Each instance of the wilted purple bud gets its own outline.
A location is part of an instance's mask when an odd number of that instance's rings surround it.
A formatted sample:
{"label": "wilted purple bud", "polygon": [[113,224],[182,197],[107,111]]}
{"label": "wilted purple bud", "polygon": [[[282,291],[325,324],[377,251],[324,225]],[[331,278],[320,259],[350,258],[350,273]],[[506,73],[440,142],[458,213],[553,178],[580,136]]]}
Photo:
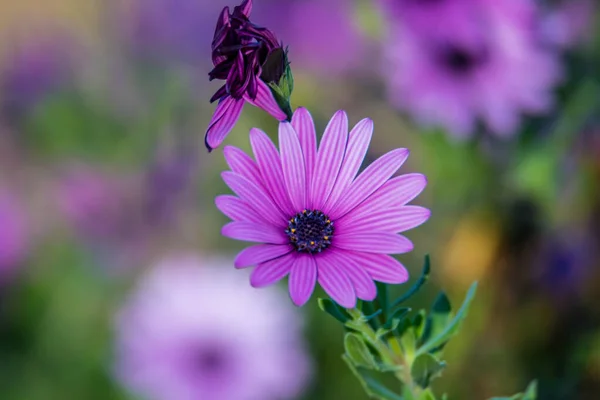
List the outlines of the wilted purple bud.
{"label": "wilted purple bud", "polygon": [[211,103],[218,100],[219,104],[206,132],[205,143],[209,151],[217,147],[223,140],[235,124],[241,113],[244,103],[248,102],[263,109],[281,121],[291,118],[289,102],[293,84],[286,51],[278,41],[272,32],[251,22],[249,18],[252,7],[252,0],[244,0],[241,5],[234,7],[233,12],[227,6],[223,10],[218,19],[212,44],[212,59],[214,68],[209,74],[210,80],[224,80],[225,84],[212,96]]}

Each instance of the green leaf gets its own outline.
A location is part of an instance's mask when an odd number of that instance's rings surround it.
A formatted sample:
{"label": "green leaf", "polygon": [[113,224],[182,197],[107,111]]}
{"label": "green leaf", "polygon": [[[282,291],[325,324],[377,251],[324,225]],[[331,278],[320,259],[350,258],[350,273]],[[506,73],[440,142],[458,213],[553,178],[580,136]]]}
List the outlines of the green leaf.
{"label": "green leaf", "polygon": [[466,317],[470,304],[473,299],[477,289],[477,282],[474,282],[468,291],[464,301],[456,315],[445,327],[441,332],[434,336],[420,347],[417,351],[417,355],[424,354],[444,344],[453,336],[457,333],[460,328],[462,322]]}
{"label": "green leaf", "polygon": [[402,307],[398,309],[397,309],[389,318],[383,326],[383,329],[390,330],[395,330],[397,326],[398,326],[400,322],[411,310],[411,308],[407,307]]}
{"label": "green leaf", "polygon": [[431,390],[430,389],[426,389],[419,395],[418,400],[435,400],[435,396]]}
{"label": "green leaf", "polygon": [[414,361],[411,368],[411,374],[414,381],[423,388],[429,387],[431,381],[437,377],[441,376],[441,373],[447,364],[427,352],[418,356]]}
{"label": "green leaf", "polygon": [[432,306],[430,314],[427,318],[423,333],[420,338],[419,345],[421,345],[432,337],[437,335],[444,329],[448,322],[452,317],[451,306],[448,298],[445,293],[441,292],[437,297]]}
{"label": "green leaf", "polygon": [[361,336],[354,333],[347,333],[344,338],[344,346],[346,351],[346,355],[355,365],[365,367],[371,369],[376,369],[377,364],[373,356]]}
{"label": "green leaf", "polygon": [[319,308],[323,311],[329,314],[339,321],[345,323],[351,319],[345,310],[339,307],[336,303],[329,299],[323,299],[321,297],[318,301]]}
{"label": "green leaf", "polygon": [[419,291],[420,288],[428,281],[430,273],[430,256],[426,254],[423,267],[421,275],[417,281],[409,290],[409,291],[394,301],[391,307],[392,310],[402,303],[407,300]]}
{"label": "green leaf", "polygon": [[527,388],[525,392],[517,394],[510,397],[495,397],[488,400],[536,400],[537,396],[537,381],[532,381]]}
{"label": "green leaf", "polygon": [[376,282],[377,292],[377,297],[376,299],[380,309],[384,311],[384,314],[387,314],[388,308],[388,285],[384,283],[378,282]]}
{"label": "green leaf", "polygon": [[365,317],[366,321],[369,321],[376,317],[380,315],[383,311],[382,309],[379,309],[372,314],[367,316],[366,314]]}
{"label": "green leaf", "polygon": [[354,365],[352,361],[345,355],[342,357],[361,384],[369,397],[380,400],[404,400],[403,397],[397,394],[380,382],[386,377],[387,374],[367,369]]}

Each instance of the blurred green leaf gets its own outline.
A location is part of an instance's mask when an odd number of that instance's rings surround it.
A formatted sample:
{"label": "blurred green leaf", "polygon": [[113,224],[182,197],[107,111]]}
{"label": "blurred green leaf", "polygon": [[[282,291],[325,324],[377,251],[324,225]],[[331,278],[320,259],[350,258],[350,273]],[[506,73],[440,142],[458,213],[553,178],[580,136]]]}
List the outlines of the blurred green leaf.
{"label": "blurred green leaf", "polygon": [[393,309],[395,308],[418,292],[421,287],[428,281],[430,274],[430,256],[426,254],[423,267],[421,275],[417,281],[408,291],[408,292],[396,299],[393,303],[390,308]]}
{"label": "blurred green leaf", "polygon": [[427,388],[432,380],[440,376],[446,364],[432,355],[427,353],[425,353],[418,356],[414,361],[411,368],[411,374],[414,381],[423,388]]}
{"label": "blurred green leaf", "polygon": [[318,301],[319,308],[323,311],[329,314],[339,321],[345,323],[351,319],[347,312],[337,305],[336,303],[329,299],[320,298]]}
{"label": "blurred green leaf", "polygon": [[411,310],[411,308],[407,307],[401,307],[396,310],[389,318],[385,323],[383,326],[383,329],[390,330],[395,330],[397,326],[398,326],[400,322]]}
{"label": "blurred green leaf", "polygon": [[417,355],[426,353],[444,344],[453,336],[457,333],[460,328],[462,322],[466,317],[470,304],[473,299],[477,289],[477,282],[474,282],[468,291],[466,297],[456,315],[446,326],[440,333],[434,336],[420,347],[417,351]]}
{"label": "blurred green leaf", "polygon": [[497,397],[491,398],[488,400],[536,400],[537,396],[537,383],[538,382],[534,381],[530,383],[525,392],[514,395],[510,397]]}
{"label": "blurred green leaf", "polygon": [[431,390],[430,389],[426,389],[419,395],[418,400],[435,400],[435,396]]}
{"label": "blurred green leaf", "polygon": [[353,333],[347,333],[344,338],[344,346],[348,359],[352,361],[355,365],[367,368],[374,369],[378,366],[373,356],[360,335]]}
{"label": "blurred green leaf", "polygon": [[432,337],[437,335],[444,329],[448,322],[452,318],[451,305],[448,298],[445,293],[441,292],[437,297],[432,306],[431,312],[427,318],[423,333],[420,338],[420,346]]}
{"label": "blurred green leaf", "polygon": [[372,398],[382,400],[405,400],[403,397],[395,393],[390,389],[381,383],[385,379],[387,374],[363,368],[359,366],[355,366],[351,360],[347,356],[343,356],[343,358],[351,370],[358,379],[367,394]]}

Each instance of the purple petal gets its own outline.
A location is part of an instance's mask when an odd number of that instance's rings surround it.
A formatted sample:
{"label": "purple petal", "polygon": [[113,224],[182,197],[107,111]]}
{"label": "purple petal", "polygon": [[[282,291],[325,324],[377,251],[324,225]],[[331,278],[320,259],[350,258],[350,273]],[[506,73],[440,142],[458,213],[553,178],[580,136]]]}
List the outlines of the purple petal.
{"label": "purple petal", "polygon": [[341,165],[343,160],[347,142],[348,134],[348,119],[346,113],[341,110],[336,112],[328,124],[323,135],[319,148],[315,167],[313,174],[310,203],[312,208],[321,209],[327,200],[335,183]]}
{"label": "purple petal", "polygon": [[286,226],[287,217],[282,214],[270,198],[263,190],[247,179],[230,171],[226,171],[221,174],[226,184],[243,200],[252,207],[247,212],[255,212],[267,223],[280,227]]}
{"label": "purple petal", "polygon": [[363,300],[370,301],[374,300],[377,295],[377,288],[372,278],[353,258],[348,256],[345,251],[332,248],[329,251],[335,254],[336,257],[343,261],[344,269],[345,273],[348,275],[356,293],[357,297]]}
{"label": "purple petal", "polygon": [[317,268],[314,257],[311,255],[296,255],[296,258],[292,267],[289,278],[289,288],[290,296],[294,304],[298,306],[304,305],[310,298],[314,290],[317,278]]}
{"label": "purple petal", "polygon": [[358,233],[339,234],[334,236],[332,243],[335,247],[342,249],[359,251],[364,252],[378,253],[399,254],[409,252],[413,250],[413,245],[411,241],[404,236],[392,233],[372,232],[356,232]]}
{"label": "purple petal", "polygon": [[274,244],[287,244],[289,241],[283,230],[279,228],[269,225],[263,225],[252,222],[242,221],[237,222],[231,222],[222,227],[221,231],[222,235],[230,238],[244,241]]}
{"label": "purple petal", "polygon": [[273,259],[278,258],[291,252],[292,248],[288,245],[281,245],[262,244],[258,245],[252,246],[241,251],[236,257],[234,263],[235,268],[243,268],[259,264]]}
{"label": "purple petal", "polygon": [[[306,186],[307,190],[310,190],[312,182],[312,177],[317,155],[317,148],[316,135],[314,123],[310,114],[305,108],[300,107],[294,112],[291,124],[298,135],[304,158],[306,174]],[[308,207],[312,207],[311,203]]]}
{"label": "purple petal", "polygon": [[241,149],[231,146],[225,146],[223,151],[225,159],[232,172],[241,175],[255,184],[260,188],[264,188],[259,169],[255,161],[243,151]]}
{"label": "purple petal", "polygon": [[250,132],[250,141],[265,186],[270,196],[282,211],[290,217],[299,211],[293,208],[285,185],[280,157],[277,149],[266,134],[259,129],[253,128]]}
{"label": "purple petal", "polygon": [[371,140],[373,129],[373,121],[367,118],[360,121],[352,130],[349,135],[348,142],[342,166],[330,196],[323,210],[327,213],[329,208],[336,203],[345,189],[349,186],[356,175],[362,163],[367,152],[368,147]]}
{"label": "purple petal", "polygon": [[349,187],[345,190],[337,204],[333,208],[330,213],[331,219],[337,219],[353,209],[366,199],[386,182],[401,166],[407,158],[409,154],[408,149],[396,149],[387,153],[378,159],[365,169]]}
{"label": "purple petal", "polygon": [[265,219],[262,217],[244,201],[237,197],[230,195],[220,195],[215,198],[215,203],[218,209],[225,215],[234,221],[246,221],[260,223],[264,223]]}
{"label": "purple petal", "polygon": [[299,210],[306,208],[306,182],[304,161],[301,147],[298,136],[290,123],[280,123],[279,130],[279,141],[281,152],[281,158],[283,169],[283,173],[288,192],[292,202],[293,207]]}
{"label": "purple petal", "polygon": [[351,258],[370,275],[372,279],[385,283],[396,284],[404,283],[408,280],[409,276],[408,272],[404,266],[396,259],[386,254],[376,254],[351,251],[347,251],[346,255]]}
{"label": "purple petal", "polygon": [[332,299],[345,308],[354,308],[356,304],[356,295],[352,284],[349,277],[345,273],[338,265],[342,263],[340,258],[336,258],[334,254],[330,253],[328,254],[323,254],[315,258],[318,270],[318,281],[325,291]]}
{"label": "purple petal", "polygon": [[233,128],[241,113],[244,103],[242,99],[237,100],[230,97],[227,97],[219,102],[205,135],[205,144],[208,150],[211,151],[219,146],[228,134]]}
{"label": "purple petal", "polygon": [[269,286],[281,280],[290,272],[294,259],[295,253],[290,253],[290,254],[259,264],[252,272],[250,278],[250,282],[253,287],[258,288]]}
{"label": "purple petal", "polygon": [[371,232],[378,231],[396,233],[402,232],[418,226],[422,224],[429,218],[431,213],[428,209],[417,206],[403,206],[398,207],[370,210],[363,209],[362,212],[356,213],[353,211],[347,214],[336,222],[336,228],[340,233],[347,232]]}
{"label": "purple petal", "polygon": [[383,209],[391,207],[403,206],[420,194],[427,184],[427,178],[421,174],[414,173],[399,176],[391,179],[376,191],[367,199],[352,211],[352,214],[364,214],[376,209]]}
{"label": "purple petal", "polygon": [[253,6],[252,0],[245,0],[237,7],[240,7],[240,12],[245,16],[248,18],[249,18],[252,10],[252,6]]}
{"label": "purple petal", "polygon": [[262,81],[258,80],[257,85],[257,93],[256,98],[252,99],[246,94],[244,97],[245,100],[251,104],[262,109],[267,112],[279,121],[283,121],[287,120],[287,115],[281,109],[277,103],[269,87]]}

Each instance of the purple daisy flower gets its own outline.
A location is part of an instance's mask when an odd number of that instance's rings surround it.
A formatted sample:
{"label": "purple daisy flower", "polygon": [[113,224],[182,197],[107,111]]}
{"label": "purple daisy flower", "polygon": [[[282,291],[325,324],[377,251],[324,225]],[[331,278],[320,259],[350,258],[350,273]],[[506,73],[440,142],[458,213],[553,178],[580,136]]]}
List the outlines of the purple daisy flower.
{"label": "purple daisy flower", "polygon": [[489,130],[501,136],[514,134],[519,125],[521,113],[537,114],[548,111],[553,103],[552,89],[561,76],[556,50],[544,46],[539,27],[541,20],[535,3],[525,0],[448,0],[426,1],[404,0],[397,1],[381,0],[390,22],[390,39],[386,48],[388,58],[385,73],[388,77],[391,99],[398,106],[408,111],[422,124],[443,126],[456,136],[464,137],[472,134],[478,121],[483,121]]}
{"label": "purple daisy flower", "polygon": [[[281,109],[268,84],[279,85],[281,80],[289,69],[286,52],[278,42],[274,34],[267,29],[253,24],[249,19],[252,7],[252,0],[244,0],[241,5],[235,7],[232,13],[226,6],[219,16],[212,45],[212,57],[214,68],[209,74],[210,80],[218,79],[227,81],[211,98],[211,102],[219,101],[218,105],[206,132],[205,143],[209,151],[219,146],[236,123],[246,102],[263,109],[280,121],[286,120],[289,116]],[[287,91],[291,92],[290,86]]]}
{"label": "purple daisy flower", "polygon": [[250,130],[250,140],[256,162],[238,148],[227,146],[224,150],[225,158],[232,171],[223,172],[222,178],[237,196],[225,195],[216,197],[216,206],[233,221],[223,227],[222,234],[234,239],[262,243],[243,250],[234,261],[237,269],[256,265],[249,282],[256,288],[271,285],[289,274],[289,292],[294,303],[299,306],[306,303],[318,282],[335,301],[347,308],[355,307],[356,299],[373,300],[376,295],[374,280],[387,283],[404,283],[408,278],[408,273],[401,263],[389,255],[410,252],[413,248],[411,241],[398,233],[422,225],[429,217],[430,211],[422,207],[406,205],[424,189],[427,180],[423,174],[408,174],[390,179],[409,156],[408,149],[396,149],[384,155],[356,176],[366,154],[373,130],[373,122],[369,119],[361,120],[348,134],[348,120],[345,111],[337,111],[327,126],[318,149],[313,121],[307,110],[300,107],[294,114],[291,123],[281,123],[279,127],[280,153],[265,133],[257,129]]}
{"label": "purple daisy flower", "polygon": [[283,294],[276,289],[260,294],[248,287],[245,279],[227,267],[232,261],[219,259],[207,260],[192,256],[179,255],[165,259],[148,273],[120,311],[116,322],[117,352],[116,374],[124,385],[144,398],[158,400],[190,400],[194,399],[221,400],[279,400],[297,397],[308,380],[310,373],[310,365],[301,336],[301,317],[290,304],[282,300]]}

